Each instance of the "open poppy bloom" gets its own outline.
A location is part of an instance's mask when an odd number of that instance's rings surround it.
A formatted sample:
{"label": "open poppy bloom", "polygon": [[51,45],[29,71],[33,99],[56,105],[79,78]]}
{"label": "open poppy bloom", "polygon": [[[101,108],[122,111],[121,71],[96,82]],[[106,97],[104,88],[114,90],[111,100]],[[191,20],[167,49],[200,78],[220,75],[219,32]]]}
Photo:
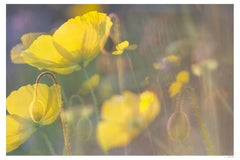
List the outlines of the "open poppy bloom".
{"label": "open poppy bloom", "polygon": [[6,107],[9,114],[6,117],[6,143],[7,153],[16,149],[22,144],[36,131],[39,126],[48,125],[54,122],[58,116],[60,112],[62,104],[60,91],[56,89],[59,85],[54,85],[50,87],[44,84],[38,83],[39,84],[29,85],[23,86],[17,90],[12,92],[6,99]]}
{"label": "open poppy bloom", "polygon": [[[28,48],[23,51],[15,46],[14,53],[18,53],[11,56],[13,62],[17,63],[19,59],[25,63],[38,68],[40,70],[45,69],[53,71],[62,74],[68,74],[80,69],[85,66],[100,53],[101,49],[103,48],[109,34],[112,24],[111,20],[105,13],[101,13],[96,11],[92,11],[87,13],[82,16],[77,16],[68,20],[57,29],[53,35],[42,35],[38,37],[33,41],[31,43]],[[17,48],[21,51],[18,52]]]}
{"label": "open poppy bloom", "polygon": [[157,116],[160,110],[160,105],[157,98],[155,94],[149,91],[145,91],[139,95],[127,91],[120,95],[116,95],[111,98],[104,103],[102,107],[101,117],[102,121],[98,123],[97,130],[97,139],[99,144],[105,152],[112,148],[117,147],[121,147],[129,144],[132,139],[134,138],[154,120]]}

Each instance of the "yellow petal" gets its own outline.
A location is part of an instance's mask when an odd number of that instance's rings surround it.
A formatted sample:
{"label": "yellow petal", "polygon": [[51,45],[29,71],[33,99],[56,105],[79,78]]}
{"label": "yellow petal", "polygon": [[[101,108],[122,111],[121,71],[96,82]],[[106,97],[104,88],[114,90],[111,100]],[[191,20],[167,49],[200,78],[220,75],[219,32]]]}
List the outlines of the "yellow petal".
{"label": "yellow petal", "polygon": [[9,96],[7,97],[6,102],[7,111],[11,114],[14,114],[22,117],[28,119],[30,119],[29,108],[31,103],[33,99],[34,91],[34,89],[32,85],[26,85],[21,87],[17,90],[11,92]]}
{"label": "yellow petal", "polygon": [[153,63],[153,68],[157,70],[161,70],[163,68],[161,64],[159,63]]}
{"label": "yellow petal", "polygon": [[131,135],[125,130],[124,126],[113,123],[105,122],[100,122],[97,127],[97,138],[98,142],[102,149],[106,152],[110,149],[114,147],[120,147],[125,146],[129,143],[131,139]]}
{"label": "yellow petal", "polygon": [[11,59],[13,63],[18,64],[24,64],[25,62],[22,56],[21,57],[22,50],[23,52],[26,48],[21,44],[18,44],[16,45],[11,49],[10,54]]}
{"label": "yellow petal", "polygon": [[33,66],[38,68],[40,70],[45,69],[49,70],[54,71],[61,74],[68,74],[81,69],[80,65],[85,67],[89,62],[99,54],[105,43],[109,34],[112,23],[110,19],[106,14],[94,11],[85,14],[81,17],[78,16],[69,20],[57,29],[53,36],[47,35],[42,35],[34,40],[37,35],[35,33],[31,34],[24,35],[22,38],[24,44],[30,47],[25,50],[21,50],[20,46],[16,47],[13,51],[12,57],[16,63],[26,63]]}
{"label": "yellow petal", "polygon": [[43,34],[42,32],[39,32],[35,33],[30,33],[24,34],[21,38],[22,43],[20,43],[15,46],[11,49],[11,53],[10,54],[12,62],[18,64],[24,64],[25,62],[21,54],[22,54],[22,52],[28,48],[36,38],[42,34]]}
{"label": "yellow petal", "polygon": [[26,48],[30,47],[30,46],[33,42],[38,37],[43,34],[45,33],[43,32],[33,32],[35,33],[30,33],[24,34],[21,38],[22,43],[25,47]]}
{"label": "yellow petal", "polygon": [[[66,66],[70,63],[68,59],[64,58],[56,49],[53,43],[53,40],[51,36],[47,35],[42,35],[35,40],[29,48],[23,55],[24,59],[26,62],[31,64],[32,63],[37,62],[41,63],[41,61],[43,61],[42,64],[46,63],[46,65],[46,66],[49,65],[49,67],[53,67],[55,64],[57,68],[60,64],[60,66]],[[51,64],[53,66],[50,66]],[[49,62],[47,63],[45,62]],[[45,67],[44,65],[43,67]]]}
{"label": "yellow petal", "polygon": [[123,50],[129,46],[129,42],[128,41],[124,41],[120,43],[116,46],[117,51],[118,50]]}
{"label": "yellow petal", "polygon": [[[34,88],[36,93],[34,98],[30,105],[30,114],[33,121],[42,125],[46,125],[50,124],[54,121],[55,121],[58,116],[61,109],[62,105],[61,97],[60,88],[54,88],[57,87],[61,87],[59,86],[54,85],[50,87],[47,86],[47,85],[39,83],[37,87],[38,88]],[[33,86],[36,87],[36,84]]]}
{"label": "yellow petal", "polygon": [[199,77],[200,76],[203,74],[203,71],[200,65],[196,64],[192,64],[191,69],[193,74]]}
{"label": "yellow petal", "polygon": [[129,45],[129,42],[127,41],[122,41],[124,42],[119,42],[121,43],[117,44],[116,48],[116,51],[112,52],[113,55],[121,55],[124,51]]}
{"label": "yellow petal", "polygon": [[102,148],[105,152],[114,147],[121,147],[126,145],[142,131],[147,125],[149,123],[157,116],[160,110],[160,106],[158,102],[157,97],[152,92],[148,91],[143,92],[140,96],[135,94],[128,91],[126,91],[121,95],[116,95],[111,98],[104,103],[102,107],[102,111],[101,113],[103,121],[98,124],[97,129],[97,136],[98,142]]}
{"label": "yellow petal", "polygon": [[[50,87],[44,84],[39,83],[36,89],[36,84],[32,85],[27,85],[20,88],[16,91],[13,91],[7,98],[6,103],[9,114],[13,115],[17,115],[26,119],[32,120],[32,121],[36,123],[40,123],[42,125],[47,125],[53,122],[57,117],[58,116],[62,106],[61,95],[60,90],[60,86],[56,86],[54,85]],[[57,91],[55,87],[59,87]]]}
{"label": "yellow petal", "polygon": [[101,115],[103,119],[112,122],[121,123],[125,123],[127,119],[129,119],[130,114],[131,116],[131,108],[127,107],[126,104],[126,100],[123,96],[117,95],[115,96],[114,96],[110,99],[104,102],[103,106],[102,107],[102,111]]}
{"label": "yellow petal", "polygon": [[54,85],[48,88],[48,99],[47,106],[45,112],[45,114],[43,118],[41,123],[44,125],[48,125],[54,122],[59,115],[60,112],[62,108],[62,100],[61,96],[60,87],[59,85]]}
{"label": "yellow petal", "polygon": [[120,51],[118,50],[111,53],[114,55],[120,55],[124,52],[121,50]]}
{"label": "yellow petal", "polygon": [[[53,36],[54,41],[61,46],[62,46],[70,53],[69,57],[73,58],[79,61],[82,60],[91,59],[95,57],[99,54],[100,50],[100,48],[105,44],[108,34],[109,36],[110,29],[112,24],[109,17],[106,14],[94,11],[93,12],[89,12],[85,14],[81,17],[78,16],[69,20],[57,29]],[[77,52],[77,54],[74,53]]]}
{"label": "yellow petal", "polygon": [[203,63],[208,70],[211,71],[215,70],[218,66],[218,62],[214,59],[206,59],[204,62],[206,63]]}
{"label": "yellow petal", "polygon": [[163,58],[163,62],[167,62],[174,63],[179,62],[180,58],[178,56],[174,55],[169,55]]}
{"label": "yellow petal", "polygon": [[76,70],[80,70],[82,68],[74,61],[72,61],[63,56],[63,53],[60,53],[57,49],[55,44],[51,36],[47,35],[42,35],[34,41],[30,47],[25,51],[21,54],[24,59],[25,62],[41,70],[42,69],[46,69],[57,72],[58,73],[64,74],[68,74]]}
{"label": "yellow petal", "polygon": [[31,121],[27,120],[16,115],[7,115],[6,120],[6,146],[7,152],[10,152],[16,149],[27,140],[36,129],[37,128],[33,128],[32,125]]}
{"label": "yellow petal", "polygon": [[175,95],[179,93],[182,87],[182,83],[178,81],[175,81],[177,82],[173,82],[170,86],[169,89],[170,97],[174,97]]}
{"label": "yellow petal", "polygon": [[140,116],[143,117],[147,124],[154,120],[156,118],[160,111],[160,104],[156,96],[153,92],[147,91],[143,92],[140,96]]}
{"label": "yellow petal", "polygon": [[[77,71],[81,70],[81,66],[77,64],[74,64],[70,66],[58,67],[53,67],[55,66],[51,67],[45,67],[45,69],[56,72],[56,73],[63,74],[69,74],[73,72],[73,71]],[[44,68],[37,68],[41,70],[42,69]],[[43,65],[41,64],[40,64],[41,66]],[[40,65],[35,65],[38,66]]]}
{"label": "yellow petal", "polygon": [[179,72],[176,78],[176,81],[180,82],[184,84],[188,83],[189,81],[189,72],[187,71],[183,71]]}

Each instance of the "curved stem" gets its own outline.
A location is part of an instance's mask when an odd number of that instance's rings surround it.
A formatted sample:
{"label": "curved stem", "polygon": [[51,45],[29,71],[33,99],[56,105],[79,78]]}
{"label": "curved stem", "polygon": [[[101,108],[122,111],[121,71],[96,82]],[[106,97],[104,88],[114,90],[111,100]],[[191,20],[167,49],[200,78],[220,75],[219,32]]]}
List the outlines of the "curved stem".
{"label": "curved stem", "polygon": [[[63,133],[65,145],[66,150],[68,155],[71,155],[72,154],[71,150],[71,146],[68,133],[67,129],[67,125],[64,114],[62,105],[61,94],[60,89],[55,76],[52,72],[46,71],[44,72],[43,72],[38,76],[36,80],[36,83],[37,85],[44,76],[49,76],[52,80],[55,86],[55,90],[56,90],[58,106],[60,111],[60,117],[63,130]],[[38,84],[37,86],[36,84],[36,90],[37,88]]]}

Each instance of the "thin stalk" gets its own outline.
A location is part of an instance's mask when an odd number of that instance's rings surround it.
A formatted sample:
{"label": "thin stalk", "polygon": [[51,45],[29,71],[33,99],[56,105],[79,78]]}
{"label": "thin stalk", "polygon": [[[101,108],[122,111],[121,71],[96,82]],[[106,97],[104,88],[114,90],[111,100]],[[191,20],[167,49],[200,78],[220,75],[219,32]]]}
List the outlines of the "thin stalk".
{"label": "thin stalk", "polygon": [[48,137],[44,132],[40,131],[40,134],[46,143],[47,146],[49,150],[51,155],[56,155],[56,153],[52,144]]}
{"label": "thin stalk", "polygon": [[[185,92],[189,91],[189,92],[191,96],[192,103],[194,112],[197,118],[198,123],[200,127],[200,130],[204,140],[208,153],[212,155],[215,155],[216,153],[215,149],[214,149],[206,127],[200,114],[199,108],[196,101],[196,97],[194,92],[192,88],[187,87],[182,91]],[[183,92],[182,94],[184,94]]]}
{"label": "thin stalk", "polygon": [[60,113],[60,117],[63,131],[65,146],[67,155],[71,155],[72,154],[70,141],[67,128],[67,124],[64,113],[62,110]]}
{"label": "thin stalk", "polygon": [[[97,99],[95,94],[92,88],[93,87],[88,86],[90,90],[90,92],[93,102],[94,108],[95,106],[95,110],[96,120],[98,124],[100,118],[99,117],[99,112]],[[86,69],[84,68],[86,67],[82,67],[83,69],[84,74],[86,79],[89,80],[89,76]]]}
{"label": "thin stalk", "polygon": [[[133,67],[131,59],[129,55],[127,53],[127,57],[130,68],[133,78],[134,82],[136,86],[137,91],[140,93],[140,89],[137,82],[135,73]],[[149,139],[151,146],[153,154],[154,153],[156,153],[155,148],[154,150],[153,140],[151,136],[149,126],[147,126],[146,131],[147,131],[147,135]]]}
{"label": "thin stalk", "polygon": [[131,72],[133,76],[134,83],[136,84],[137,91],[140,92],[140,90],[138,86],[138,84],[136,78],[135,71],[134,73],[132,62],[130,57],[127,53],[128,64],[129,62]]}
{"label": "thin stalk", "polygon": [[[49,76],[52,80],[54,83],[57,96],[57,100],[59,109],[61,122],[63,130],[64,139],[66,151],[67,151],[67,155],[71,155],[72,154],[71,150],[71,146],[68,133],[67,128],[67,124],[65,119],[62,105],[61,94],[60,89],[55,76],[52,72],[46,71],[44,72],[43,72],[38,76],[36,80],[36,84],[40,83],[41,78],[43,78],[45,76]],[[37,87],[36,88],[37,90]]]}
{"label": "thin stalk", "polygon": [[119,89],[120,93],[122,93],[124,89],[124,80],[123,76],[122,61],[122,57],[117,57],[116,61],[117,59],[117,65],[118,75]]}

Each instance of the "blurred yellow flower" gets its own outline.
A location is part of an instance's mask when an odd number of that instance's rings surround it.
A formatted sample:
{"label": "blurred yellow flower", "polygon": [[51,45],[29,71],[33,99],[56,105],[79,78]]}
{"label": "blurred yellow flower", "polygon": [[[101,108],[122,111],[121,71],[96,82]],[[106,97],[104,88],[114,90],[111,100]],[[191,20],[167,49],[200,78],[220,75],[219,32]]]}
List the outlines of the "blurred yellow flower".
{"label": "blurred yellow flower", "polygon": [[162,58],[160,61],[153,63],[153,68],[157,70],[161,70],[166,69],[166,68],[171,66],[172,68],[172,66],[176,67],[180,65],[181,59],[180,57],[172,54],[170,55],[168,55]]}
{"label": "blurred yellow flower", "polygon": [[182,83],[177,81],[176,81],[172,83],[169,88],[170,97],[174,97],[177,93],[179,93],[182,87]]}
{"label": "blurred yellow flower", "polygon": [[83,83],[81,86],[80,90],[79,91],[80,94],[83,95],[84,95],[90,92],[90,90],[94,90],[93,89],[98,86],[100,79],[100,78],[99,74],[94,74],[94,75],[84,82]]}
{"label": "blurred yellow flower", "polygon": [[198,63],[194,64],[192,64],[191,69],[193,74],[199,77],[209,72],[211,72],[217,69],[218,68],[218,64],[217,60],[209,58],[210,59],[206,59]]}
{"label": "blurred yellow flower", "polygon": [[188,83],[189,79],[189,72],[185,71],[180,71],[182,72],[179,72],[176,78],[176,81],[179,82],[183,83],[184,84]]}
{"label": "blurred yellow flower", "polygon": [[125,48],[127,50],[134,50],[138,47],[137,46],[136,44],[131,44],[130,46],[128,41],[122,41],[124,42],[119,42],[121,43],[117,44],[116,49],[117,50],[111,53],[114,55],[120,55],[124,52]]}
{"label": "blurred yellow flower", "polygon": [[187,71],[182,71],[178,73],[176,77],[176,81],[171,84],[169,88],[170,97],[173,97],[180,92],[183,85],[188,83],[189,81],[189,72]]}
{"label": "blurred yellow flower", "polygon": [[82,16],[78,16],[70,19],[59,27],[52,36],[50,35],[42,35],[40,36],[32,42],[28,49],[27,49],[22,52],[17,56],[15,55],[16,60],[18,56],[24,60],[24,62],[28,64],[38,68],[40,70],[45,69],[49,70],[54,71],[61,74],[68,74],[81,69],[81,67],[85,67],[89,62],[99,54],[102,48],[103,48],[111,29],[112,23],[109,17],[105,13],[101,13],[96,11],[92,11],[87,13]]}
{"label": "blurred yellow flower", "polygon": [[179,56],[173,55],[169,55],[163,58],[163,62],[174,63],[176,63],[180,61],[180,60]]}
{"label": "blurred yellow flower", "polygon": [[56,87],[59,88],[59,86],[54,85],[50,87],[44,84],[38,83],[40,84],[29,85],[23,86],[17,90],[12,92],[6,99],[6,107],[9,114],[6,117],[6,143],[7,153],[16,149],[28,139],[31,135],[33,133],[37,130],[37,128],[44,125],[48,125],[54,122],[58,116],[61,109],[62,104],[61,98],[57,97],[62,95],[61,94],[59,90],[56,90]]}
{"label": "blurred yellow flower", "polygon": [[101,117],[102,121],[98,123],[97,130],[97,139],[99,144],[105,152],[112,148],[117,147],[121,147],[129,144],[131,140],[137,136],[144,128],[156,118],[160,111],[160,104],[155,94],[149,91],[146,91],[139,95],[139,96],[128,91],[127,91],[120,95],[116,95],[111,98],[104,103],[102,107]]}

